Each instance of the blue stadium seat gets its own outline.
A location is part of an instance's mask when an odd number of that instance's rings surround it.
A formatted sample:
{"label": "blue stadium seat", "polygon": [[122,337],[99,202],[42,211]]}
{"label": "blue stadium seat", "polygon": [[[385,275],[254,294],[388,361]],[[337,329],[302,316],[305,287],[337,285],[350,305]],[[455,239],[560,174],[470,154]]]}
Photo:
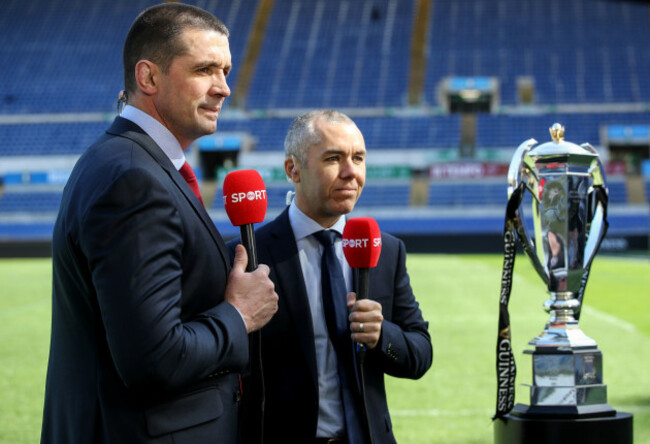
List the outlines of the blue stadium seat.
{"label": "blue stadium seat", "polygon": [[414,1],[362,0],[351,2],[323,1],[275,0],[247,104],[252,109],[332,107],[331,108],[400,106],[404,104],[408,85],[408,68],[410,42],[414,12]]}
{"label": "blue stadium seat", "polygon": [[267,184],[267,204],[268,208],[279,209],[283,209],[286,205],[286,196],[288,191],[293,191],[294,187],[293,185],[287,182],[286,184],[282,183],[275,183]]}
{"label": "blue stadium seat", "polygon": [[[3,2],[0,22],[3,38],[0,53],[0,114],[80,112],[111,112],[115,109],[118,92],[123,88],[122,47],[129,28],[134,19],[142,10],[160,2],[149,0],[120,0],[105,2],[67,1],[64,8],[58,3],[45,0],[32,0],[28,2],[11,0]],[[191,0],[186,3],[199,5],[216,14],[232,31],[230,48],[234,64],[229,80],[230,87],[234,89],[243,58],[248,36],[259,0],[222,1],[206,3],[198,0]]]}
{"label": "blue stadium seat", "polygon": [[0,125],[0,156],[5,155],[13,156],[18,155],[61,155],[80,154],[108,128],[110,122],[95,122],[91,123],[52,123],[30,124]]}
{"label": "blue stadium seat", "polygon": [[430,19],[426,85],[426,99],[431,103],[436,103],[436,87],[445,76],[493,76],[499,78],[501,85],[501,102],[508,105],[517,103],[517,76],[534,77],[536,101],[542,104],[577,103],[609,103],[646,102],[650,94],[648,84],[650,35],[647,31],[647,5],[642,2],[618,2],[574,0],[570,4],[557,1],[543,2],[512,0],[498,0],[493,2],[436,0]]}
{"label": "blue stadium seat", "polygon": [[628,203],[628,199],[627,188],[626,183],[624,179],[612,180],[611,179],[607,182],[608,194],[608,204],[624,204]]}
{"label": "blue stadium seat", "polygon": [[432,182],[429,187],[428,205],[435,207],[453,207],[486,206],[495,205],[505,207],[507,200],[507,184],[505,180],[502,182],[487,182],[483,181],[473,182]]}
{"label": "blue stadium seat", "polygon": [[356,206],[361,208],[368,207],[403,207],[409,205],[410,197],[410,183],[392,182],[381,183],[375,182],[365,186]]}
{"label": "blue stadium seat", "polygon": [[40,192],[31,191],[25,192],[5,191],[0,198],[0,213],[35,212],[57,212],[61,201],[62,195],[62,191],[44,192]]}
{"label": "blue stadium seat", "polygon": [[565,136],[566,140],[578,144],[587,142],[594,146],[600,144],[600,130],[602,126],[617,124],[626,125],[650,123],[650,114],[639,112],[637,113],[579,113],[520,115],[505,115],[481,114],[477,115],[476,140],[477,147],[510,147],[514,149],[521,143],[530,138],[534,138],[540,143],[549,142],[551,138],[548,129],[554,122],[561,122],[566,128]]}

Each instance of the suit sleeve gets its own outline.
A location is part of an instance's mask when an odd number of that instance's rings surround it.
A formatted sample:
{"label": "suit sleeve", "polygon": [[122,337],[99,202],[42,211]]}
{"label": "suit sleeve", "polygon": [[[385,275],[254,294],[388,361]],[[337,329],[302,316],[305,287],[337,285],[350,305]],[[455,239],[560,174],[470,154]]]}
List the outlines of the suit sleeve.
{"label": "suit sleeve", "polygon": [[394,279],[392,315],[390,320],[384,319],[382,326],[382,332],[378,346],[372,352],[373,358],[377,360],[387,374],[397,377],[417,379],[424,375],[432,364],[433,354],[430,336],[428,332],[428,323],[423,319],[421,311],[411,288],[409,276],[406,269],[406,250],[402,241],[397,239],[397,260]]}
{"label": "suit sleeve", "polygon": [[[238,371],[248,362],[248,348],[246,330],[234,306],[225,301],[190,319],[181,319],[183,246],[184,231],[193,228],[183,226],[182,220],[168,190],[151,174],[143,170],[129,170],[116,179],[90,207],[82,224],[79,244],[88,262],[110,353],[119,374],[126,386],[153,385],[161,389],[177,388],[221,370]],[[213,299],[215,295],[193,295]]]}

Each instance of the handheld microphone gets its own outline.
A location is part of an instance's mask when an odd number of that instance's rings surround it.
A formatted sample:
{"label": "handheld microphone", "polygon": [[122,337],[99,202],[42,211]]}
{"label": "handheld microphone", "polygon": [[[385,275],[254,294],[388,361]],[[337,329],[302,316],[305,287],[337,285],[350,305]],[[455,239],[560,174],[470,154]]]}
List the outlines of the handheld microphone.
{"label": "handheld microphone", "polygon": [[238,170],[228,173],[223,183],[223,197],[225,210],[233,226],[240,226],[241,241],[248,254],[248,263],[246,271],[253,271],[258,267],[253,224],[263,222],[267,207],[267,195],[265,185],[261,176],[256,170]]}
{"label": "handheld microphone", "polygon": [[[248,260],[246,271],[251,272],[258,268],[257,257],[253,224],[263,222],[267,208],[267,198],[266,187],[260,174],[255,170],[238,170],[228,173],[224,180],[223,189],[224,208],[233,226],[240,226],[240,233],[241,241],[247,252]],[[263,375],[262,354],[262,343],[261,330],[251,333],[249,353],[251,372],[259,375],[258,385],[252,388],[260,394],[260,402],[251,408],[251,412],[258,416],[261,429],[263,429],[265,404],[265,384]]]}
{"label": "handheld microphone", "polygon": [[[350,267],[358,271],[357,287],[356,291],[358,300],[367,298],[369,293],[369,269],[377,266],[378,261],[381,251],[381,233],[375,219],[367,217],[354,218],[347,221],[343,232],[342,241],[343,252]],[[357,344],[357,351],[365,353],[365,344]]]}
{"label": "handheld microphone", "polygon": [[343,252],[351,268],[358,270],[358,277],[357,299],[364,299],[368,297],[369,289],[369,269],[376,267],[378,262],[381,251],[381,232],[375,219],[367,217],[354,218],[347,221],[343,232],[342,240]]}
{"label": "handheld microphone", "polygon": [[[380,256],[382,243],[380,230],[375,219],[367,217],[354,218],[347,221],[343,232],[342,241],[343,252],[350,267],[358,271],[357,288],[357,300],[369,298],[369,269],[376,267]],[[356,348],[361,394],[366,420],[369,418],[368,404],[366,397],[365,372],[364,367],[366,344],[357,343]]]}

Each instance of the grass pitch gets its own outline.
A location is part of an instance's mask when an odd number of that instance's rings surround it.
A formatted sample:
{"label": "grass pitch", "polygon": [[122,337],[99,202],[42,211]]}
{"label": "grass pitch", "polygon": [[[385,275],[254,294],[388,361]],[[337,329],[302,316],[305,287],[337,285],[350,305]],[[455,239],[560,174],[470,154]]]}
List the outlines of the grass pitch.
{"label": "grass pitch", "polygon": [[[434,348],[434,365],[420,381],[387,378],[389,402],[397,441],[403,444],[454,444],[493,443],[492,420],[496,399],[495,352],[502,257],[498,255],[409,255],[408,266],[413,288],[430,327]],[[596,340],[603,353],[604,381],[608,387],[608,401],[616,409],[634,414],[634,435],[636,444],[650,443],[650,316],[648,297],[650,278],[650,261],[646,259],[611,258],[600,255],[595,259],[585,296],[585,303],[580,325],[586,334]],[[50,328],[51,262],[46,259],[0,259],[0,443],[33,443],[39,441],[46,366],[48,357]],[[540,305],[547,297],[544,286],[525,256],[518,254],[516,261],[510,307],[513,345],[517,362],[517,402],[529,403],[526,390],[518,384],[531,382],[530,358],[522,354],[529,340],[541,332],[548,317]]]}

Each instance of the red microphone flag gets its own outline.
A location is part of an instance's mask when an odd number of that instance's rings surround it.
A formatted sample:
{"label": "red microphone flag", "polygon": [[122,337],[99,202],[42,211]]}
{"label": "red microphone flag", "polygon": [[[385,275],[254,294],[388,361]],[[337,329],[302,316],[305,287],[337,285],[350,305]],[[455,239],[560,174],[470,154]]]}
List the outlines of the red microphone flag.
{"label": "red microphone flag", "polygon": [[223,192],[224,206],[227,214],[233,226],[239,226],[243,225],[263,222],[267,208],[267,195],[265,185],[262,178],[257,170],[238,170],[228,173],[224,181],[223,188]]}
{"label": "red microphone flag", "polygon": [[373,268],[377,265],[381,251],[381,232],[375,219],[367,217],[362,217],[347,220],[343,233],[342,240],[343,252],[351,268]]}

